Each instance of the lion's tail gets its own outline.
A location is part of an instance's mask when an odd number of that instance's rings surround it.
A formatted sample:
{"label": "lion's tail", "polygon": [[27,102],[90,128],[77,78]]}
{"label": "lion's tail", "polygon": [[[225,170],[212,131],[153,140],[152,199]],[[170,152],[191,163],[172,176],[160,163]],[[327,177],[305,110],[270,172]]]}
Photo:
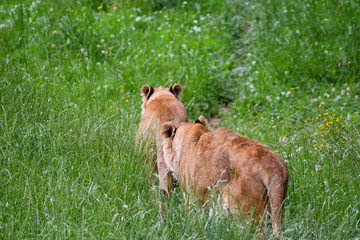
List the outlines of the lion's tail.
{"label": "lion's tail", "polygon": [[283,172],[274,176],[271,180],[267,185],[266,187],[268,191],[268,195],[270,206],[272,218],[272,227],[273,233],[274,235],[279,237],[280,239],[280,234],[282,223],[282,219],[283,215],[284,205],[287,193],[288,181],[289,178],[287,170]]}

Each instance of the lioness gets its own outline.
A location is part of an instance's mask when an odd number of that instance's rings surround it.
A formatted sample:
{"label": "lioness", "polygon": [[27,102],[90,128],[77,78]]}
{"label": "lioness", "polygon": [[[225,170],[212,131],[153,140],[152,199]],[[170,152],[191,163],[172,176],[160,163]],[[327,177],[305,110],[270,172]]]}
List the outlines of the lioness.
{"label": "lioness", "polygon": [[206,127],[207,120],[201,115],[194,123],[183,123],[179,125],[169,122],[162,125],[161,130],[165,160],[166,165],[172,173],[175,178],[179,180],[182,187],[187,193],[194,193],[199,196],[200,200],[206,201],[209,194],[209,188],[215,188],[222,194],[223,206],[235,212],[234,206],[238,206],[241,214],[249,218],[252,210],[256,219],[260,220],[264,214],[269,202],[272,216],[272,229],[274,234],[280,234],[284,204],[287,193],[289,175],[285,161],[267,146],[255,140],[250,139],[225,128],[221,128],[211,131]]}
{"label": "lioness", "polygon": [[[169,191],[168,174],[167,168],[164,161],[163,150],[161,146],[162,141],[160,133],[160,128],[163,123],[171,121],[175,124],[179,124],[183,122],[188,122],[190,121],[184,105],[180,102],[179,97],[183,90],[181,84],[176,84],[168,88],[162,86],[154,88],[148,85],[144,85],[141,89],[142,101],[142,115],[140,125],[136,136],[138,142],[142,141],[149,148],[153,142],[156,144],[157,158],[157,167],[159,175],[160,187],[168,196]],[[156,149],[150,148],[150,152]],[[151,176],[154,169],[152,167],[151,172]],[[169,177],[171,177],[170,173]]]}

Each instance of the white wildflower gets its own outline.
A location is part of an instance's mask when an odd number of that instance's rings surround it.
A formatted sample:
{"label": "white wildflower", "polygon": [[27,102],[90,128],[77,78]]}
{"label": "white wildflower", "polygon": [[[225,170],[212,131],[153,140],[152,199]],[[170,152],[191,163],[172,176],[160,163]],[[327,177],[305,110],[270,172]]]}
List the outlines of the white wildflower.
{"label": "white wildflower", "polygon": [[201,28],[196,26],[193,27],[193,28],[196,33],[197,31],[197,33],[201,31]]}
{"label": "white wildflower", "polygon": [[334,99],[335,102],[341,99],[341,96],[340,95],[338,96]]}
{"label": "white wildflower", "polygon": [[295,151],[299,153],[299,152],[304,148],[300,146],[300,147]]}
{"label": "white wildflower", "polygon": [[320,165],[315,165],[315,168],[316,172],[321,170],[322,169]]}
{"label": "white wildflower", "polygon": [[348,114],[346,120],[349,121],[351,120],[351,114]]}

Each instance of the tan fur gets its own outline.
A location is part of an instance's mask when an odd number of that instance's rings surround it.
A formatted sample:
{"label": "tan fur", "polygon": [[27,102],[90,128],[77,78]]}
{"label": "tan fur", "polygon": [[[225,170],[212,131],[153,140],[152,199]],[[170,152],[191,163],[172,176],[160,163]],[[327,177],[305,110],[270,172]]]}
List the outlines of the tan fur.
{"label": "tan fur", "polygon": [[[144,85],[141,89],[141,95],[143,96],[142,111],[142,115],[140,124],[137,135],[137,142],[143,143],[142,146],[152,151],[157,151],[157,157],[156,164],[159,175],[160,183],[160,188],[164,190],[167,195],[169,191],[168,178],[172,174],[168,174],[167,168],[164,161],[163,150],[161,146],[161,142],[160,127],[163,123],[171,121],[172,123],[177,124],[184,122],[189,122],[189,118],[184,106],[180,101],[179,98],[182,92],[182,88],[180,84],[175,84],[169,88],[163,87],[159,87],[153,88],[148,85]],[[155,143],[155,147],[150,147]],[[153,163],[156,161],[153,158]]]}
{"label": "tan fur", "polygon": [[250,212],[254,211],[255,218],[259,220],[263,217],[269,202],[273,219],[272,224],[274,234],[279,234],[282,223],[282,217],[289,177],[287,167],[284,160],[267,146],[255,140],[250,139],[225,128],[221,128],[211,131],[205,127],[204,117],[200,117],[195,123],[183,123],[177,126],[172,123],[165,123],[161,130],[166,165],[179,180],[183,189],[190,194],[195,193],[201,200],[207,201],[209,188],[215,188],[222,193],[222,198],[226,206],[234,210],[234,206],[238,206],[241,214],[250,217]]}

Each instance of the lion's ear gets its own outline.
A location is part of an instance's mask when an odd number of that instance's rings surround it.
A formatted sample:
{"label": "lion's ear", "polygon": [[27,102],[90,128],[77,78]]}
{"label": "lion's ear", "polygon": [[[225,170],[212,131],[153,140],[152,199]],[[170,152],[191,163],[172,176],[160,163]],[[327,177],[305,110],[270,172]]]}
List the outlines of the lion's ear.
{"label": "lion's ear", "polygon": [[143,96],[147,98],[148,100],[150,97],[154,92],[154,91],[153,87],[152,87],[148,85],[144,85],[144,87],[143,85],[140,91],[141,91],[141,96]]}
{"label": "lion's ear", "polygon": [[171,93],[172,93],[177,97],[179,97],[181,94],[183,89],[181,85],[179,84],[174,84],[174,85],[169,88],[171,89],[169,89]]}
{"label": "lion's ear", "polygon": [[168,122],[164,123],[161,127],[160,133],[163,139],[169,138],[173,136],[175,132],[175,125],[171,122]]}
{"label": "lion's ear", "polygon": [[198,123],[206,127],[208,123],[206,118],[205,117],[201,115],[198,119],[196,119],[194,123]]}

